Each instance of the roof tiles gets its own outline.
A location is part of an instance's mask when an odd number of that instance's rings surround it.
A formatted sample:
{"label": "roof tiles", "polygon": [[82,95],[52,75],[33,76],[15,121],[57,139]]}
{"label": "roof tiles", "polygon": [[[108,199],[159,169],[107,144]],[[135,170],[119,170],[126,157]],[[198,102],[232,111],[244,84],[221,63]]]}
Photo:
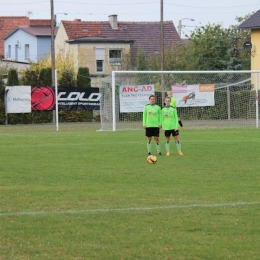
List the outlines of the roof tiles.
{"label": "roof tiles", "polygon": [[[69,39],[70,40],[88,37],[98,37],[102,38],[123,40],[130,41],[134,41],[134,44],[132,46],[132,51],[137,53],[138,49],[143,49],[148,56],[155,53],[159,51],[160,43],[160,30],[161,26],[160,22],[117,22],[118,29],[112,29],[110,23],[111,22],[94,22],[75,20],[73,21],[62,21],[66,32]],[[178,44],[183,44],[176,30],[172,21],[164,21],[164,46],[170,46]]]}

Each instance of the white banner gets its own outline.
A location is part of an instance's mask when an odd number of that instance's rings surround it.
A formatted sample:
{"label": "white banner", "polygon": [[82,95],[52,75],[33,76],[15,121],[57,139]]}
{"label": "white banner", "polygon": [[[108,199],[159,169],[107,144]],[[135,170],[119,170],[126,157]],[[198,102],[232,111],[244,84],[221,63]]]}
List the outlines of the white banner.
{"label": "white banner", "polygon": [[7,93],[6,97],[7,103],[7,113],[30,113],[31,111],[31,86],[8,86],[5,88]]}
{"label": "white banner", "polygon": [[143,112],[144,106],[149,103],[149,96],[154,93],[154,85],[139,85],[135,86],[120,86],[120,94],[119,92],[120,100],[120,112]]}
{"label": "white banner", "polygon": [[214,84],[198,84],[200,85],[196,85],[172,86],[172,90],[173,96],[176,100],[177,104],[177,107],[183,107],[204,106],[213,106],[215,105],[214,96]]}

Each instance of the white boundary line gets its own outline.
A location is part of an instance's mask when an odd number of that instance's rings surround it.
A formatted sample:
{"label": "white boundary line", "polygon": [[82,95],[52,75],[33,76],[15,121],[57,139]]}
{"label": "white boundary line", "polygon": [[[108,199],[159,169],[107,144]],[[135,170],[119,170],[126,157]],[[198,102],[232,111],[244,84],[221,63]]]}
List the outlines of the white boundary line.
{"label": "white boundary line", "polygon": [[79,210],[56,211],[46,211],[24,212],[16,212],[4,213],[0,213],[0,217],[5,216],[10,216],[31,215],[40,215],[67,214],[88,213],[103,212],[124,211],[144,211],[149,210],[168,209],[172,209],[193,208],[214,207],[240,206],[247,205],[256,205],[260,204],[260,200],[259,202],[238,202],[232,203],[210,204],[200,204],[178,205],[173,205],[153,207],[139,207],[129,208],[101,209]]}

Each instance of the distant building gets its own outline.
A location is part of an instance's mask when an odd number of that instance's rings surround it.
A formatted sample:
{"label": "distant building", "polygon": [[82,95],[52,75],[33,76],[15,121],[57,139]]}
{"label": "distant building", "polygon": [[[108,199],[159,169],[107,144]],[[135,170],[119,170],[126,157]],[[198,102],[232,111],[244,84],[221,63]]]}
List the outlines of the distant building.
{"label": "distant building", "polygon": [[[73,57],[75,61],[75,67],[88,66],[92,75],[110,74],[112,70],[120,68],[125,54],[130,54],[136,60],[138,51],[142,49],[148,57],[154,54],[160,53],[160,36],[161,26],[160,22],[122,22],[117,20],[117,15],[110,15],[108,21],[97,22],[76,20],[72,21],[61,21],[55,40],[55,46],[56,54],[60,53],[65,55],[69,58]],[[166,21],[163,23],[164,29],[164,47],[169,46],[183,44],[176,30],[172,21]]]}
{"label": "distant building", "polygon": [[[11,31],[3,37],[4,41],[4,46],[5,52],[4,59],[19,62],[23,62],[28,63],[33,62],[37,62],[37,60],[49,55],[51,51],[51,20],[29,20],[29,26],[18,26]],[[57,28],[55,28],[55,35],[57,31]]]}
{"label": "distant building", "polygon": [[[248,49],[251,53],[251,70],[260,70],[260,10],[257,11],[257,12],[252,15],[246,20],[238,26],[238,29],[243,30],[251,30],[251,47],[249,43],[249,49]],[[260,85],[260,79],[259,77],[258,84]],[[254,78],[252,81],[253,85],[254,83]],[[260,86],[258,86],[259,90]]]}
{"label": "distant building", "polygon": [[6,35],[16,27],[19,26],[28,26],[29,24],[29,18],[25,16],[0,16],[0,57],[2,57],[2,59],[5,55],[4,46],[4,41],[3,37]]}

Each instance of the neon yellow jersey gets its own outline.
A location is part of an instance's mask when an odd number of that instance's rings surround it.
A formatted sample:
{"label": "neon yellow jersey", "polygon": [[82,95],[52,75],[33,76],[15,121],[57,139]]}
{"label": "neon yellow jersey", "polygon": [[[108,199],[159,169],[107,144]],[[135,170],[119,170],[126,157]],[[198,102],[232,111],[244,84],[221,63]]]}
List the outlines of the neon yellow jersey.
{"label": "neon yellow jersey", "polygon": [[177,105],[177,102],[175,98],[173,97],[171,97],[171,100],[170,105],[174,107],[178,106]]}
{"label": "neon yellow jersey", "polygon": [[148,104],[144,107],[143,116],[143,126],[150,127],[158,127],[160,126],[161,118],[161,108],[159,105],[155,104]]}
{"label": "neon yellow jersey", "polygon": [[167,130],[179,129],[178,128],[178,120],[177,109],[171,106],[165,106],[161,111],[161,121],[162,129]]}

